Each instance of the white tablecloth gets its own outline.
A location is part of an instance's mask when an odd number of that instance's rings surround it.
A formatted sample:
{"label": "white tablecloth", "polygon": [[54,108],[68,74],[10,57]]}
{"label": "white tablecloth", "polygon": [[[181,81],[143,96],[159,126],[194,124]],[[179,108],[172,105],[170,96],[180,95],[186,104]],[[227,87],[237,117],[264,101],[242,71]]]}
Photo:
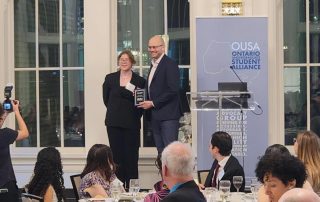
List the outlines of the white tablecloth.
{"label": "white tablecloth", "polygon": [[[251,193],[247,194],[241,192],[239,193],[232,192],[229,196],[227,201],[230,202],[255,202],[258,200],[254,200],[254,198],[252,194]],[[219,191],[216,191],[214,194],[206,195],[207,202],[221,202],[220,194]]]}

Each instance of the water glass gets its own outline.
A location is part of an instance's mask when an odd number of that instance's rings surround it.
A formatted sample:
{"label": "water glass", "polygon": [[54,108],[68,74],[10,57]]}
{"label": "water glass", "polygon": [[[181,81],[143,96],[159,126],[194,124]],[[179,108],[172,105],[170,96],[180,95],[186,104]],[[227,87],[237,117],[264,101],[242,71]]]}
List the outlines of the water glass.
{"label": "water glass", "polygon": [[140,189],[139,180],[140,179],[130,179],[129,186],[129,192],[132,193],[133,193],[134,200],[136,200],[137,193],[138,193]]}
{"label": "water glass", "polygon": [[257,201],[257,194],[260,188],[261,184],[256,178],[253,178],[251,181],[250,187],[252,194],[254,198],[254,201]]}
{"label": "water glass", "polygon": [[220,196],[222,200],[222,202],[226,202],[228,197],[230,193],[231,182],[228,180],[222,180],[219,182],[219,186]]}
{"label": "water glass", "polygon": [[114,202],[118,202],[120,198],[120,194],[122,193],[122,188],[120,184],[111,184],[110,190],[111,194],[111,198],[112,197]]}
{"label": "water glass", "polygon": [[215,200],[215,194],[217,190],[216,188],[212,187],[206,187],[204,191],[204,194],[206,198],[207,202],[214,202]]}
{"label": "water glass", "polygon": [[241,176],[233,176],[233,184],[237,191],[238,194],[240,188],[241,188],[243,181],[243,177]]}

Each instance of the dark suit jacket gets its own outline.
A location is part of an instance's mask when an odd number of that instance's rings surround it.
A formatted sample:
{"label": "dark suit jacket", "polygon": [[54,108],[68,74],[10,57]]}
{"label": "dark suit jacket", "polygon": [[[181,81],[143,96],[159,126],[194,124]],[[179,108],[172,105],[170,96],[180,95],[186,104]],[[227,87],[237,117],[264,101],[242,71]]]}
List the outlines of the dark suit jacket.
{"label": "dark suit jacket", "polygon": [[[127,128],[136,129],[140,129],[140,119],[142,114],[142,110],[134,106],[134,97],[132,92],[120,86],[120,71],[119,71],[106,75],[105,80],[103,84],[103,99],[104,103],[107,108],[106,118],[105,119],[105,125],[109,126]],[[130,82],[137,87],[141,88],[145,88],[145,79],[134,73],[133,74]]]}
{"label": "dark suit jacket", "polygon": [[[240,190],[241,191],[243,192],[245,187],[245,177],[243,168],[235,157],[231,155],[224,168],[224,174],[221,180],[230,180],[231,184],[231,188],[230,191],[235,193],[236,189],[232,184],[233,176],[242,176],[243,178],[243,182],[241,187]],[[216,159],[213,163],[209,173],[206,179],[204,186],[207,187],[211,187],[212,180],[214,172],[215,169],[218,163],[218,162]]]}
{"label": "dark suit jacket", "polygon": [[160,201],[163,202],[206,202],[206,200],[204,196],[199,190],[199,188],[196,183],[192,180],[185,183],[180,186],[179,186],[177,190],[171,193],[162,200]]}
{"label": "dark suit jacket", "polygon": [[[165,54],[158,65],[151,82],[150,87],[150,97],[147,98],[152,101],[155,107],[151,109],[152,118],[156,120],[170,120],[179,119],[182,115],[180,103],[179,98],[179,84],[180,78],[178,65],[171,59],[167,56]],[[148,89],[148,82],[146,82],[146,89]],[[149,75],[152,67],[150,66]]]}

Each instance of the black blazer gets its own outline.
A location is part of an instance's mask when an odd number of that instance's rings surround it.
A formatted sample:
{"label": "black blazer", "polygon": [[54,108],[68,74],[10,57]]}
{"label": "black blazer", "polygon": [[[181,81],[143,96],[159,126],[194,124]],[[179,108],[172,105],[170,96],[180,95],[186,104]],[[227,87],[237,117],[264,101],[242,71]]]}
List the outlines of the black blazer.
{"label": "black blazer", "polygon": [[[152,101],[155,107],[151,109],[152,118],[156,120],[170,120],[179,119],[182,115],[179,97],[179,81],[180,83],[179,69],[178,65],[171,59],[168,56],[164,55],[158,65],[150,84],[150,93],[148,93],[148,99]],[[148,82],[146,82],[146,88],[148,91]],[[150,67],[149,75],[152,67]]]}
{"label": "black blazer", "polygon": [[[104,103],[107,108],[106,116],[105,121],[105,125],[108,126],[119,127],[133,129],[140,129],[140,120],[142,113],[142,109],[137,108],[134,104],[134,97],[132,92],[120,86],[120,71],[119,71],[106,75],[105,80],[103,84],[103,99]],[[132,73],[132,77],[130,83],[136,86],[136,88],[145,88],[145,79],[134,73]]]}
{"label": "black blazer", "polygon": [[[231,184],[231,188],[230,191],[235,193],[236,189],[232,184],[233,176],[241,176],[243,177],[243,181],[242,185],[240,189],[241,192],[244,192],[245,184],[245,176],[243,168],[235,157],[231,155],[226,164],[224,168],[224,174],[221,180],[230,180]],[[211,187],[212,180],[214,172],[215,169],[218,163],[218,162],[216,159],[213,163],[209,173],[206,179],[204,186],[207,187]]]}
{"label": "black blazer", "polygon": [[200,191],[199,188],[196,183],[192,180],[185,183],[180,186],[179,186],[177,190],[171,193],[163,199],[162,198],[161,202],[206,202],[206,200],[204,196]]}

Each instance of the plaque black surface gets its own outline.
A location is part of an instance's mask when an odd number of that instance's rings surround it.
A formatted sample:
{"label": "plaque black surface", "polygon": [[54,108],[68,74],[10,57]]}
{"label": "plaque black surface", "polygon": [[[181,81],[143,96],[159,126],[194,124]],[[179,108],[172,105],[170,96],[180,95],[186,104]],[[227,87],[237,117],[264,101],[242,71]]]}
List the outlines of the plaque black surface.
{"label": "plaque black surface", "polygon": [[146,93],[145,89],[139,89],[135,91],[134,96],[134,103],[135,105],[139,105],[139,103],[145,101],[146,97]]}

